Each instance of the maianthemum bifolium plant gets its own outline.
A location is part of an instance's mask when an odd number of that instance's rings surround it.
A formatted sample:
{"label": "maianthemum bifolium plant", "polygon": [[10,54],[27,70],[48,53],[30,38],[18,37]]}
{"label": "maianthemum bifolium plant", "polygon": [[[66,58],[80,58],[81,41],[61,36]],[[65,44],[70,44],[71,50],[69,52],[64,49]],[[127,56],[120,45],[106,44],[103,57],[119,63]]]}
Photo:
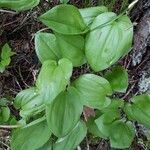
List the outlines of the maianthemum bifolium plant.
{"label": "maianthemum bifolium plant", "polygon": [[[150,95],[146,94],[135,96],[127,102],[112,95],[116,92],[126,92],[128,85],[128,75],[126,70],[120,66],[115,66],[105,73],[103,77],[92,73],[82,75],[72,82],[70,79],[72,75],[73,67],[77,67],[82,65],[88,63],[94,72],[99,72],[109,67],[130,51],[132,43],[133,33],[133,27],[129,17],[123,14],[118,16],[112,12],[108,12],[107,8],[103,6],[79,9],[71,5],[62,4],[55,7],[38,18],[53,31],[53,33],[37,32],[35,36],[35,47],[37,55],[42,64],[41,69],[34,86],[19,92],[14,101],[14,106],[20,110],[20,119],[17,124],[19,128],[12,130],[11,147],[12,150],[75,150],[89,132],[95,137],[97,137],[108,139],[112,148],[120,149],[129,148],[135,136],[135,130],[134,123],[135,121],[148,127],[150,127]],[[95,109],[95,116],[91,117],[86,121],[82,115],[84,106]]]}

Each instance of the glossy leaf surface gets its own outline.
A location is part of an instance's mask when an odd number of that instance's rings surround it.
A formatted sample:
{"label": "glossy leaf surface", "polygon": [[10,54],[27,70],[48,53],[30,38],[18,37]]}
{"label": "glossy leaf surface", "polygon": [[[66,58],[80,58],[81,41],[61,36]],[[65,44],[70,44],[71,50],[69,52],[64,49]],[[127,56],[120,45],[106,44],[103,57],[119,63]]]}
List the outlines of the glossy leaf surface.
{"label": "glossy leaf surface", "polygon": [[109,12],[105,12],[96,17],[93,22],[90,28],[91,28],[91,32],[88,33],[86,37],[85,50],[87,60],[93,70],[97,72],[103,70],[107,68],[113,64],[121,57],[125,55],[130,50],[132,42],[133,33],[133,29],[132,24],[130,20],[127,16],[122,16],[117,19],[115,13]]}
{"label": "glossy leaf surface", "polygon": [[56,43],[56,38],[54,34],[48,33],[43,33],[39,32],[41,33],[36,33],[35,36],[35,47],[36,53],[39,59],[42,63],[47,60],[52,59],[52,60],[56,60],[56,61],[60,59],[61,57],[60,49],[58,47]]}
{"label": "glossy leaf surface", "polygon": [[148,94],[144,94],[142,95],[136,96],[131,99],[132,103],[133,104],[127,104],[125,108],[125,112],[126,112],[128,118],[135,121],[139,121],[138,122],[147,126],[150,127],[150,95]]}
{"label": "glossy leaf surface", "polygon": [[84,33],[86,29],[86,25],[83,20],[79,11],[75,6],[63,4],[61,5],[56,6],[41,16],[40,15],[40,20],[47,26],[51,29],[59,33],[66,34],[79,34]]}
{"label": "glossy leaf surface", "polygon": [[108,111],[100,116],[100,117],[95,120],[95,122],[99,130],[102,134],[104,136],[106,137],[104,138],[108,138],[110,135],[110,131],[112,127],[111,126],[113,122],[117,119],[120,119],[120,115],[118,111],[114,110],[110,110],[112,111]]}
{"label": "glossy leaf surface", "polygon": [[79,9],[80,12],[82,17],[83,17],[83,19],[87,26],[89,26],[98,15],[102,13],[106,12],[109,10],[104,6],[98,6],[96,7],[91,7],[87,8]]}
{"label": "glossy leaf surface", "polygon": [[11,148],[13,150],[28,150],[35,149],[39,148],[46,143],[49,139],[51,135],[51,131],[48,128],[46,121],[42,121],[44,122],[41,122],[35,125],[31,126],[27,128],[18,129],[16,130],[12,133]]}
{"label": "glossy leaf surface", "polygon": [[0,7],[3,7],[18,11],[22,11],[30,9],[38,5],[40,1],[41,0],[1,0],[0,3]]}
{"label": "glossy leaf surface", "polygon": [[58,137],[63,137],[67,135],[75,126],[79,120],[83,109],[83,107],[80,101],[80,97],[77,90],[74,88],[72,87],[68,89],[68,91],[63,92],[59,94],[53,102],[48,106],[47,106],[46,110],[46,114],[48,125],[52,132],[52,133]]}
{"label": "glossy leaf surface", "polygon": [[126,70],[122,67],[120,66],[116,66],[118,67],[115,67],[111,70],[113,71],[108,71],[105,75],[105,77],[109,82],[110,83],[113,90],[117,92],[126,92],[128,85],[128,74]]}
{"label": "glossy leaf surface", "polygon": [[61,92],[65,90],[70,80],[70,78],[72,74],[72,64],[68,59],[62,58],[64,59],[59,60],[58,65],[55,61],[51,60],[45,61],[43,64],[37,80],[36,85],[39,90],[40,95],[41,95],[43,100],[45,103],[49,103]]}
{"label": "glossy leaf surface", "polygon": [[110,101],[107,97],[106,99],[106,95],[110,95],[112,92],[109,82],[105,79],[99,76],[92,74],[84,74],[86,75],[81,75],[79,78],[74,81],[73,86],[79,91],[81,98],[82,101],[84,105],[91,107],[100,109],[106,107],[109,103],[110,105]]}
{"label": "glossy leaf surface", "polygon": [[64,35],[56,33],[57,42],[59,47],[60,52],[61,50],[62,56],[63,57],[69,59],[73,64],[75,66],[79,66],[83,64],[84,63],[85,63],[84,45],[84,38],[82,36],[78,35]]}
{"label": "glossy leaf surface", "polygon": [[135,131],[133,125],[130,123],[129,122],[125,123],[121,121],[116,121],[112,124],[110,132],[110,141],[111,147],[119,149],[122,149],[129,148],[132,143],[133,140],[135,135]]}
{"label": "glossy leaf surface", "polygon": [[72,131],[66,136],[57,140],[54,146],[54,150],[72,150],[76,148],[84,138],[86,136],[87,130],[86,126],[84,122],[80,121]]}

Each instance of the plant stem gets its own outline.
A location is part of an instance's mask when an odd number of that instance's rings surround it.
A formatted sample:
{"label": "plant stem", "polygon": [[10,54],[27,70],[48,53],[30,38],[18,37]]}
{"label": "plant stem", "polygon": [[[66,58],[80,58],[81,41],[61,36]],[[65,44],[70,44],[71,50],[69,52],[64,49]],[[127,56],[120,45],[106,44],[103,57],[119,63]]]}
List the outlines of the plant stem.
{"label": "plant stem", "polygon": [[13,11],[11,11],[0,9],[1,14],[2,13],[6,13],[17,14],[17,12]]}
{"label": "plant stem", "polygon": [[21,127],[21,125],[0,125],[0,128],[5,129],[12,129]]}

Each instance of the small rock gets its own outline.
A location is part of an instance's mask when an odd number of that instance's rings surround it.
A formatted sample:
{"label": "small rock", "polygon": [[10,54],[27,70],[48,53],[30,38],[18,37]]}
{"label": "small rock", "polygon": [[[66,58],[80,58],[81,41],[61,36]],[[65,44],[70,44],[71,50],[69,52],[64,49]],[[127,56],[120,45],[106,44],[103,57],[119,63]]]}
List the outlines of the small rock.
{"label": "small rock", "polygon": [[143,69],[144,70],[140,72],[140,77],[141,75],[138,85],[140,94],[141,93],[146,93],[144,92],[150,93],[150,61],[148,61]]}

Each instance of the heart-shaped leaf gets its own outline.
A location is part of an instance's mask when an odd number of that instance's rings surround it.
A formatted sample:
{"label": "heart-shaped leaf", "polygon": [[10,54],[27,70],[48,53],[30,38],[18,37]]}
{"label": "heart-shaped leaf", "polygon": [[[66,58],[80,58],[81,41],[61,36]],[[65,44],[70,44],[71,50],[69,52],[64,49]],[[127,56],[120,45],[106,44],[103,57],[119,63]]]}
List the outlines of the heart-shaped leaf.
{"label": "heart-shaped leaf", "polygon": [[71,87],[67,91],[60,93],[52,103],[48,106],[47,105],[46,112],[47,120],[49,128],[50,128],[54,135],[55,135],[58,137],[63,137],[67,135],[75,126],[79,120],[83,109],[83,106],[80,101],[80,97],[77,90],[75,88]]}
{"label": "heart-shaped leaf", "polygon": [[118,67],[115,67],[111,70],[113,71],[108,71],[105,75],[105,77],[109,82],[113,90],[117,92],[126,92],[128,85],[128,74],[126,70],[122,67],[120,66],[116,66]]}
{"label": "heart-shaped leaf", "polygon": [[51,135],[51,131],[48,128],[46,121],[43,121],[39,123],[29,127],[25,128],[17,129],[15,131],[14,130],[12,134],[11,145],[11,149],[14,150],[30,150],[37,149],[44,145],[49,139]]}
{"label": "heart-shaped leaf", "polygon": [[84,38],[82,36],[78,35],[64,35],[56,33],[56,36],[58,45],[63,57],[68,59],[72,62],[74,66],[79,66],[85,63],[84,45]]}
{"label": "heart-shaped leaf", "polygon": [[25,119],[30,116],[38,113],[39,112],[43,111],[45,107],[44,108],[44,103],[43,99],[39,93],[39,92],[36,87],[31,87],[31,88],[23,90],[17,94],[16,99],[15,97],[14,105],[17,109],[21,109],[20,112],[20,116]]}
{"label": "heart-shaped leaf", "polygon": [[58,61],[61,57],[61,53],[56,43],[56,38],[54,34],[48,33],[43,33],[39,32],[41,33],[36,33],[35,36],[35,47],[36,53],[39,59],[42,63],[47,60],[49,60],[49,59]]}
{"label": "heart-shaped leaf", "polygon": [[40,20],[47,26],[51,29],[59,33],[66,34],[78,34],[85,33],[87,29],[86,28],[86,24],[85,24],[81,15],[78,9],[75,6],[63,4],[54,7],[50,10],[41,16],[40,15]]}
{"label": "heart-shaped leaf", "polygon": [[150,95],[148,94],[144,94],[142,95],[133,97],[131,100],[132,102],[132,104],[126,104],[125,109],[125,111],[129,119],[136,121],[138,121],[138,122],[147,126],[150,127]]}
{"label": "heart-shaped leaf", "polygon": [[90,117],[92,118],[88,119],[87,124],[88,131],[93,135],[97,137],[105,138],[107,137],[103,135],[98,128],[98,126],[96,125],[94,117]]}
{"label": "heart-shaped leaf", "polygon": [[87,130],[85,123],[82,121],[80,121],[72,131],[66,136],[62,138],[59,138],[54,145],[54,150],[72,150],[76,148],[84,138],[86,136]]}
{"label": "heart-shaped leaf", "polygon": [[103,70],[107,68],[113,64],[121,57],[126,54],[130,50],[132,42],[133,34],[133,26],[130,20],[127,16],[116,17],[116,14],[115,14],[111,12],[105,12],[96,17],[91,26],[91,32],[88,33],[86,37],[85,50],[87,60],[94,71],[99,71]]}
{"label": "heart-shaped leaf", "polygon": [[105,96],[113,94],[112,93],[112,92],[109,82],[105,79],[99,76],[92,74],[84,74],[86,75],[81,75],[79,78],[74,81],[73,86],[79,91],[81,98],[82,101],[84,105],[95,108],[100,109],[104,108],[105,107],[110,104],[110,100]]}
{"label": "heart-shaped leaf", "polygon": [[14,10],[18,11],[22,11],[30,9],[38,5],[40,1],[41,0],[18,0],[20,1],[16,0],[1,0],[0,3],[0,7],[4,7]]}
{"label": "heart-shaped leaf", "polygon": [[110,131],[112,123],[117,119],[120,119],[120,115],[118,111],[114,110],[109,110],[111,111],[108,111],[103,114],[98,118],[95,120],[95,122],[99,130],[102,134],[103,136],[102,135],[102,139],[104,135],[106,139],[107,138],[110,136]]}
{"label": "heart-shaped leaf", "polygon": [[43,64],[37,80],[36,85],[42,98],[45,103],[51,103],[52,100],[61,92],[65,90],[67,85],[69,82],[72,72],[72,64],[68,59],[62,58],[64,59],[59,60],[58,65],[55,61],[49,60],[44,62]]}
{"label": "heart-shaped leaf", "polygon": [[104,6],[98,6],[96,7],[92,7],[80,9],[79,10],[81,14],[81,16],[82,16],[84,21],[87,26],[89,26],[98,15],[102,13],[106,12],[109,10]]}
{"label": "heart-shaped leaf", "polygon": [[135,135],[135,131],[133,125],[130,123],[129,122],[125,123],[121,121],[116,121],[112,124],[110,132],[110,143],[112,148],[122,149],[129,148],[129,147],[131,144],[133,140]]}
{"label": "heart-shaped leaf", "polygon": [[44,110],[45,106],[45,104],[49,103],[61,92],[65,90],[68,83],[69,83],[70,77],[72,73],[72,64],[69,60],[65,59],[61,59],[58,63],[58,66],[57,63],[55,61],[51,60],[44,61],[36,83],[36,87],[33,87],[19,92],[15,99],[15,107],[19,109],[21,109],[20,114],[23,118],[26,118],[32,115],[32,116]]}

